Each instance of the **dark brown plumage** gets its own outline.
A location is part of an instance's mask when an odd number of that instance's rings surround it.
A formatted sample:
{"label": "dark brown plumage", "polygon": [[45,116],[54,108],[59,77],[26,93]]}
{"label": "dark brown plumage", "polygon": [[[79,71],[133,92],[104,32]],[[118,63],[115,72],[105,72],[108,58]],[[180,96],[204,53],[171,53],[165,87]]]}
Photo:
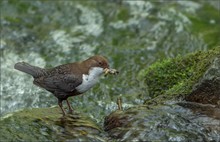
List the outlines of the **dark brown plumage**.
{"label": "dark brown plumage", "polygon": [[97,79],[104,73],[117,73],[116,69],[112,71],[109,69],[109,65],[107,60],[103,56],[97,55],[89,58],[88,59],[81,62],[76,62],[62,65],[49,69],[45,69],[38,67],[27,64],[29,63],[22,62],[16,63],[14,67],[16,69],[26,73],[32,75],[34,79],[33,83],[38,86],[45,89],[50,92],[56,96],[58,100],[58,104],[60,107],[62,111],[63,115],[65,115],[65,113],[62,106],[62,100],[66,100],[68,107],[70,112],[74,111],[73,110],[68,101],[67,98],[71,96],[75,96],[83,93],[89,89],[97,83]]}

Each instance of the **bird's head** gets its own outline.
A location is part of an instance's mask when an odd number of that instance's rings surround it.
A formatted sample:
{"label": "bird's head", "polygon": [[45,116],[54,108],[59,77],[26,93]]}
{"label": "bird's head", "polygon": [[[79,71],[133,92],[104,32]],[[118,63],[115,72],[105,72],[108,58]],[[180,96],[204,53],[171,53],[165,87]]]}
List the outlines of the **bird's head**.
{"label": "bird's head", "polygon": [[114,69],[110,69],[109,66],[108,60],[104,57],[100,55],[96,55],[94,56],[93,56],[89,58],[86,60],[85,61],[87,65],[90,69],[95,69],[97,73],[98,74],[100,75],[104,73],[105,75],[110,74],[117,74],[118,72],[118,71]]}

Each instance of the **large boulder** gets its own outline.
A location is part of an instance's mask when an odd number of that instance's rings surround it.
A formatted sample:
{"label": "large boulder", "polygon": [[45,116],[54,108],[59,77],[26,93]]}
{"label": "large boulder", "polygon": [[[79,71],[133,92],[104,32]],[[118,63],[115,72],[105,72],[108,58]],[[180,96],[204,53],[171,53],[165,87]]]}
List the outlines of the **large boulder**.
{"label": "large boulder", "polygon": [[[219,122],[220,116],[218,116],[218,119],[213,119],[209,117],[202,117],[205,119],[202,119],[188,109],[186,109],[174,103],[167,104],[152,106],[143,105],[134,107],[128,109],[123,111],[121,110],[117,110],[113,112],[105,118],[104,126],[105,130],[111,138],[121,141],[180,141],[220,141],[219,134],[220,133]],[[220,111],[220,109],[216,108],[216,111]],[[215,110],[213,107],[211,109]]]}
{"label": "large boulder", "polygon": [[121,141],[219,141],[220,139],[219,135],[220,131],[220,111],[219,107],[220,103],[220,48],[215,48],[208,51],[201,51],[189,54],[187,56],[164,60],[154,64],[148,68],[141,71],[139,75],[139,79],[144,80],[146,87],[150,94],[151,98],[145,101],[145,105],[136,106],[123,111],[121,110],[114,111],[105,118],[104,128],[111,138],[117,139]]}
{"label": "large boulder", "polygon": [[1,127],[1,131],[0,136],[2,141],[30,141],[28,142],[35,141],[69,141],[67,140],[74,141],[104,141],[101,136],[102,131],[96,123],[88,117],[81,114],[76,113],[72,114],[69,114],[63,118],[58,107],[53,108],[39,108],[27,109],[12,113],[5,116],[1,118],[0,123]]}
{"label": "large boulder", "polygon": [[220,52],[219,55],[215,58],[214,59],[211,64],[207,71],[205,72],[203,76],[193,87],[193,88],[192,92],[188,95],[186,96],[186,100],[189,101],[200,102],[198,103],[214,104],[220,106]]}
{"label": "large boulder", "polygon": [[144,79],[147,87],[152,98],[155,98],[162,95],[169,98],[181,97],[179,96],[183,97],[188,101],[193,101],[201,103],[208,103],[216,105],[219,103],[220,97],[220,48],[218,47],[208,51],[197,51],[199,52],[189,54],[183,57],[178,56],[178,57],[157,62],[148,68],[141,71],[139,75],[139,79]]}

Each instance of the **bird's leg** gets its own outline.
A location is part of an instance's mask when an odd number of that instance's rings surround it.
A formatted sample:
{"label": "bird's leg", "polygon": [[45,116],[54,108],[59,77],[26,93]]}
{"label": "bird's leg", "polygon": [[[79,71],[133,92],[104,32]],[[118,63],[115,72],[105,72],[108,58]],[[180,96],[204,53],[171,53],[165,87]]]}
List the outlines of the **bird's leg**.
{"label": "bird's leg", "polygon": [[58,100],[58,104],[62,111],[63,115],[64,116],[65,116],[65,112],[63,108],[62,101],[60,100]]}
{"label": "bird's leg", "polygon": [[73,111],[73,109],[70,104],[68,100],[66,99],[67,104],[69,109],[69,112],[72,113]]}

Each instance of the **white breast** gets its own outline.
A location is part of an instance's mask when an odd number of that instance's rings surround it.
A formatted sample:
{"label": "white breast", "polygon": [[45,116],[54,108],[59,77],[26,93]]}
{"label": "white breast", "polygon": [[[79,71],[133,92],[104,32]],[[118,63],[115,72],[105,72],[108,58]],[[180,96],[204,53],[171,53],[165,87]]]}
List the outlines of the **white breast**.
{"label": "white breast", "polygon": [[103,68],[98,67],[94,67],[89,70],[89,74],[87,75],[88,74],[83,74],[82,80],[82,84],[77,87],[76,88],[78,92],[82,93],[88,90],[95,85],[98,81],[100,77],[103,73],[104,72]]}

